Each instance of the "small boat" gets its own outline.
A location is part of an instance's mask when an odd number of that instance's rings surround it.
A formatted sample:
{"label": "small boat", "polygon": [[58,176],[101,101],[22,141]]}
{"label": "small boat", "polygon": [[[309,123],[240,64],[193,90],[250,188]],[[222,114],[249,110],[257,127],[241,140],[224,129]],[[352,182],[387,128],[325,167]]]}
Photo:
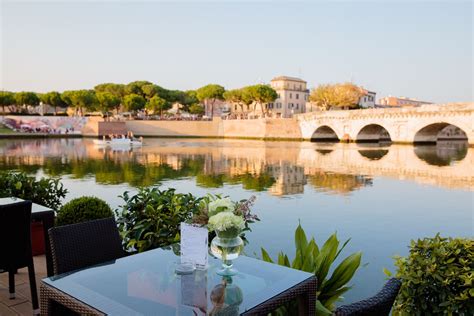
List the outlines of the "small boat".
{"label": "small boat", "polygon": [[142,140],[138,139],[120,138],[107,139],[103,138],[105,139],[95,139],[93,140],[94,144],[98,146],[102,146],[107,147],[105,146],[114,147],[141,147],[142,145]]}

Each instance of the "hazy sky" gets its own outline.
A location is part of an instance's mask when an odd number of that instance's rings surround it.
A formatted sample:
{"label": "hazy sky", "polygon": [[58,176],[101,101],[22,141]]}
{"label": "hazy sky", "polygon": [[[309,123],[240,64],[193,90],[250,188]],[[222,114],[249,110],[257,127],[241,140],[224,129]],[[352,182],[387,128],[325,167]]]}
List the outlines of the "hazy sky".
{"label": "hazy sky", "polygon": [[179,89],[193,89],[208,83],[219,83],[229,88],[270,81],[272,77],[280,75],[298,76],[308,81],[309,88],[321,83],[351,81],[377,92],[377,98],[391,94],[438,102],[473,100],[473,6],[471,1],[423,2],[419,1],[391,3],[384,1],[360,2],[221,1],[215,2],[112,1],[74,3],[34,1],[30,2],[1,0],[1,89],[16,91],[29,90],[40,92],[55,90],[90,88],[101,82],[114,82],[125,83],[136,80],[148,80],[168,88]]}

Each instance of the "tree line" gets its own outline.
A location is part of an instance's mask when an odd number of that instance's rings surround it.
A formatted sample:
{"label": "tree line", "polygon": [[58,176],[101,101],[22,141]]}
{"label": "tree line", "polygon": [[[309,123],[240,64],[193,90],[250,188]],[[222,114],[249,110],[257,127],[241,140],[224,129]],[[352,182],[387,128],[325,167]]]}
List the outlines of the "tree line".
{"label": "tree line", "polygon": [[[262,114],[268,114],[267,104],[275,101],[278,97],[277,92],[268,85],[262,84],[251,85],[236,89],[226,90],[223,86],[216,84],[209,84],[195,90],[184,91],[167,89],[147,81],[135,81],[127,84],[109,83],[98,84],[93,89],[67,90],[61,93],[54,91],[45,93],[0,91],[0,104],[4,113],[7,106],[11,112],[27,112],[28,106],[38,106],[41,102],[53,107],[55,114],[60,109],[72,108],[77,115],[82,115],[86,112],[98,111],[104,114],[113,111],[134,112],[144,110],[148,113],[161,114],[171,108],[173,103],[178,103],[182,105],[184,111],[194,114],[204,114],[204,104],[209,105],[212,113],[217,100],[225,101],[235,108],[239,107],[242,112],[249,111],[256,111],[258,106]],[[361,88],[346,82],[345,84],[335,84],[321,85],[312,91],[309,100],[321,109],[326,110],[336,107],[357,107],[358,101],[362,95]]]}

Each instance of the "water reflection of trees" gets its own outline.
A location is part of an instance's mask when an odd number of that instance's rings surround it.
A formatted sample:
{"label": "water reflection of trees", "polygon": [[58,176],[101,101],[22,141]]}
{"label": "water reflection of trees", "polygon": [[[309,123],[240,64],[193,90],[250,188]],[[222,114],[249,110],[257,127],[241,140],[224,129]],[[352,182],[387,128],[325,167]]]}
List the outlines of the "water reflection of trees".
{"label": "water reflection of trees", "polygon": [[[161,163],[142,163],[148,160],[146,156],[124,155],[111,155],[104,152],[103,159],[78,157],[45,157],[41,159],[28,160],[27,157],[0,157],[0,169],[16,169],[34,174],[41,170],[48,176],[68,176],[74,179],[95,178],[96,183],[105,184],[121,184],[126,183],[134,187],[149,186],[159,184],[161,181],[194,177],[198,186],[209,188],[220,188],[227,184],[232,185],[240,184],[245,190],[260,191],[270,190],[273,195],[287,195],[303,193],[307,177],[302,167],[286,162],[281,165],[264,164],[259,170],[235,171],[228,170],[225,166],[236,166],[236,161],[215,160],[205,155],[193,155],[189,157],[182,155],[164,155],[160,156]],[[361,176],[344,175],[331,173],[323,173],[310,176],[310,183],[318,189],[331,192],[345,194],[372,182]],[[171,160],[175,163],[166,163]]]}
{"label": "water reflection of trees", "polygon": [[327,172],[321,172],[318,174],[308,176],[308,182],[316,188],[317,190],[327,192],[339,194],[346,195],[353,191],[357,190],[366,186],[372,186],[373,182],[372,178],[367,177],[360,175],[338,174]]}
{"label": "water reflection of trees", "polygon": [[[418,172],[433,172],[436,176],[440,171],[440,167],[432,168],[421,162],[436,166],[447,166],[464,159],[468,153],[467,143],[451,142],[440,143],[436,146],[418,146],[420,147],[369,145],[316,145],[312,148],[290,147],[287,151],[274,144],[251,147],[251,154],[247,155],[231,147],[214,147],[210,145],[198,146],[191,142],[189,147],[171,143],[172,146],[155,147],[134,151],[113,151],[109,149],[99,149],[88,144],[88,140],[40,140],[28,141],[23,140],[4,143],[0,142],[0,170],[17,169],[33,174],[41,171],[50,176],[66,176],[77,179],[94,178],[97,183],[106,184],[120,184],[125,183],[135,187],[155,185],[167,180],[193,178],[198,186],[208,188],[219,188],[225,185],[241,185],[245,190],[266,191],[273,195],[290,195],[302,193],[308,183],[318,190],[340,194],[345,194],[372,184],[372,179],[358,174],[374,176],[383,175],[393,176],[404,172],[404,178]],[[445,179],[444,175],[439,179]]]}

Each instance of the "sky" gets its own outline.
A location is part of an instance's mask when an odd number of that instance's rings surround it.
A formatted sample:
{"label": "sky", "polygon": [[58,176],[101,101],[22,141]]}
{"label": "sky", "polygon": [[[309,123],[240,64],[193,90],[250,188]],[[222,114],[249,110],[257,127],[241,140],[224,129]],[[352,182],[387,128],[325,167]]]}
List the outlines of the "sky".
{"label": "sky", "polygon": [[97,84],[105,82],[127,83],[136,80],[147,80],[170,89],[194,89],[209,83],[218,83],[230,89],[258,83],[268,83],[273,77],[284,75],[300,77],[308,82],[309,89],[324,83],[353,82],[377,93],[377,99],[388,95],[405,96],[438,103],[473,101],[473,3],[469,1],[446,1],[442,2],[408,1],[391,2],[383,1],[358,2],[330,1],[149,1],[89,1],[77,2],[55,1],[21,1],[1,0],[1,36],[0,45],[1,68],[0,89],[14,91],[31,91],[42,92],[92,88]]}

